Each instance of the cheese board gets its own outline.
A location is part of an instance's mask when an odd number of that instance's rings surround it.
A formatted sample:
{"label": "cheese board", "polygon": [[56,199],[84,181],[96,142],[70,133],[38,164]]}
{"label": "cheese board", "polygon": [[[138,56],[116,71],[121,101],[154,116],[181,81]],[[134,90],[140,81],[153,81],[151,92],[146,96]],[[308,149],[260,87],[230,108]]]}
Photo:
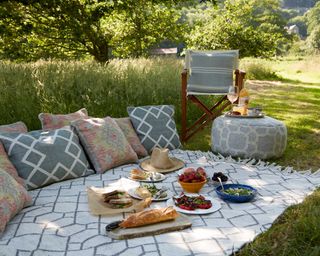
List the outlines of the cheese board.
{"label": "cheese board", "polygon": [[180,216],[174,220],[158,223],[145,226],[130,228],[123,228],[119,227],[115,229],[111,230],[108,229],[108,226],[106,226],[106,233],[108,237],[119,240],[128,239],[146,236],[156,235],[168,232],[182,230],[191,227],[192,223],[191,222],[187,216],[182,214],[179,214]]}

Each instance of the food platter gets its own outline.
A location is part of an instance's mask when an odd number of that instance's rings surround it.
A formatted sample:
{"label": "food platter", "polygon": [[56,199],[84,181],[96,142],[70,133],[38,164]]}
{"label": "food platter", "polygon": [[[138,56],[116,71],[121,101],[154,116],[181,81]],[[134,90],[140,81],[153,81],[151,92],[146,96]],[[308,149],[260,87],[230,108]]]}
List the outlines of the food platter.
{"label": "food platter", "polygon": [[251,115],[234,115],[229,112],[228,112],[224,114],[225,117],[236,118],[262,118],[266,116],[264,115],[266,114],[262,113]]}
{"label": "food platter", "polygon": [[128,179],[139,182],[143,182],[152,183],[160,182],[166,179],[166,176],[165,175],[161,173],[157,173],[158,176],[159,174],[159,178],[154,178],[154,176],[152,172],[150,172],[150,176],[149,176],[145,179],[135,179],[130,176],[128,176]]}
{"label": "food platter", "polygon": [[[152,198],[152,201],[155,202],[165,201],[169,199],[170,198],[172,198],[172,194],[173,195],[171,191],[167,190],[166,193],[168,194],[164,197],[160,198]],[[135,193],[136,188],[132,188],[128,190],[128,194],[132,197],[136,199],[142,200],[144,199]]]}
{"label": "food platter", "polygon": [[[169,206],[173,206],[176,211],[187,214],[194,215],[199,215],[212,213],[218,211],[221,207],[221,203],[217,200],[209,196],[202,195],[206,200],[210,200],[212,204],[211,208],[207,209],[201,209],[189,210],[181,209],[180,207],[176,206],[172,198],[171,198],[167,201],[167,205]],[[199,194],[186,194],[189,196],[194,196]]]}

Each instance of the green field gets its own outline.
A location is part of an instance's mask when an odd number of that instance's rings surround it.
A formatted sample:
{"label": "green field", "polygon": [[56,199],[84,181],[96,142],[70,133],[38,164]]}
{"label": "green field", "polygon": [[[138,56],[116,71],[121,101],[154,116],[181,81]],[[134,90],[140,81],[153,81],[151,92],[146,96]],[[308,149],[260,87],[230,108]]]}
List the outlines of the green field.
{"label": "green field", "polygon": [[[54,61],[50,62],[22,63],[0,62],[0,82],[1,94],[0,125],[21,120],[25,122],[30,130],[39,129],[40,125],[37,115],[41,112],[66,113],[75,111],[83,107],[87,108],[90,116],[102,117],[106,116],[121,117],[127,115],[126,107],[130,106],[162,104],[173,104],[176,108],[176,119],[178,128],[180,128],[180,73],[182,69],[182,60],[171,58],[153,58],[155,59],[122,60],[112,60],[108,66],[99,65],[93,62],[62,62]],[[307,58],[292,58],[268,60],[246,59],[241,62],[241,66],[248,71],[248,77],[263,79],[246,81],[246,86],[251,91],[251,105],[261,105],[267,115],[282,120],[288,127],[288,145],[283,158],[270,160],[284,166],[291,166],[298,170],[310,169],[316,172],[320,167],[320,57],[309,57]],[[292,207],[274,224],[270,230],[260,236],[236,255],[320,255],[320,189],[299,205]],[[201,132],[184,145],[186,149],[210,151],[210,126]],[[189,121],[194,120],[199,113],[195,107],[189,107]],[[213,98],[209,97],[205,100],[209,103]]]}

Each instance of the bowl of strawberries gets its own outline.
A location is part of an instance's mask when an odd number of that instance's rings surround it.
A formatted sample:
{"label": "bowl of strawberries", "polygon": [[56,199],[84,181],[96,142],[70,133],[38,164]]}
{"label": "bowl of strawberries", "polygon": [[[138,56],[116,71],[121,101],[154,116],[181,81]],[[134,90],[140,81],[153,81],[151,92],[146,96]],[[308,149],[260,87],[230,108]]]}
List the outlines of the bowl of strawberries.
{"label": "bowl of strawberries", "polygon": [[198,193],[207,181],[207,176],[205,170],[201,167],[196,168],[190,167],[186,168],[179,174],[178,181],[184,191],[191,193]]}

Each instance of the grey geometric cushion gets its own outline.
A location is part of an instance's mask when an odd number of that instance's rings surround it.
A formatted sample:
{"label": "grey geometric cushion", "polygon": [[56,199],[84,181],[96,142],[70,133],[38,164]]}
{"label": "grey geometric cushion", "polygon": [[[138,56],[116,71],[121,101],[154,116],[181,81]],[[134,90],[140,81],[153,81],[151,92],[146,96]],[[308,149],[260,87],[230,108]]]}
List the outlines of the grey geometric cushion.
{"label": "grey geometric cushion", "polygon": [[175,122],[173,118],[174,114],[174,106],[166,105],[161,105],[157,106],[152,106],[130,107],[126,108],[130,117],[131,121],[142,144],[150,154],[153,148],[158,147],[172,149],[180,148],[181,146],[180,140],[177,131]]}
{"label": "grey geometric cushion", "polygon": [[0,134],[0,139],[5,147],[11,162],[14,164],[19,174],[19,176],[25,179],[27,187],[30,190],[63,180],[79,177],[89,173],[88,168],[88,162],[77,136],[68,125],[60,129],[54,130],[47,132],[39,131],[35,131],[27,133],[6,133]]}

